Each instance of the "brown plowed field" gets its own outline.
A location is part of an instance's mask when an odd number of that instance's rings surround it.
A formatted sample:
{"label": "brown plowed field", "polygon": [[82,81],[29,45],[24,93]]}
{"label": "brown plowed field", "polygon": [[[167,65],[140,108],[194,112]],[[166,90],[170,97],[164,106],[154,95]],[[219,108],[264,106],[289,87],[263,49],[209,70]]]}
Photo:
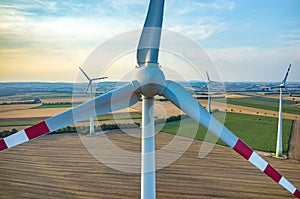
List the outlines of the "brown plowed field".
{"label": "brown plowed field", "polygon": [[296,120],[295,122],[294,120],[293,126],[291,138],[290,143],[289,156],[290,158],[295,159],[300,161],[300,120]]}
{"label": "brown plowed field", "polygon": [[[63,135],[49,135],[33,141],[2,152],[0,154],[0,198],[107,198],[140,198],[140,174],[126,173],[111,169],[99,162],[89,154],[76,134],[65,134]],[[291,194],[253,166],[230,148],[221,146],[215,146],[211,153],[203,159],[198,159],[198,153],[201,145],[200,141],[193,141],[191,146],[176,162],[157,172],[157,198],[228,198],[232,199],[257,198],[270,199],[295,198]],[[300,188],[300,162],[293,160],[283,160],[266,157],[265,158],[297,187]],[[140,148],[140,139],[116,131],[106,135],[111,141],[124,149],[138,152]],[[159,148],[173,139],[172,135],[160,133],[156,135],[156,147]],[[104,139],[105,135],[98,135],[100,139]]]}

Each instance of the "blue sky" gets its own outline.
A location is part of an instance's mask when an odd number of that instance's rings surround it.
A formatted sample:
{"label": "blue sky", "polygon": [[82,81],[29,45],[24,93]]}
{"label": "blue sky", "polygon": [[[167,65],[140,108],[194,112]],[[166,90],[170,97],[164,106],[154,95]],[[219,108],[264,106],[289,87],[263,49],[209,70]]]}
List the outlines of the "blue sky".
{"label": "blue sky", "polygon": [[[110,38],[124,32],[141,28],[144,20],[148,2],[147,0],[89,0],[85,1],[75,0],[61,1],[25,0],[1,0],[0,5],[0,58],[1,66],[0,81],[75,81],[78,74],[78,68],[92,51],[100,44]],[[204,48],[216,65],[224,81],[281,81],[289,64],[292,63],[292,68],[288,81],[300,81],[300,0],[211,0],[166,0],[164,28],[178,32],[192,39]]]}

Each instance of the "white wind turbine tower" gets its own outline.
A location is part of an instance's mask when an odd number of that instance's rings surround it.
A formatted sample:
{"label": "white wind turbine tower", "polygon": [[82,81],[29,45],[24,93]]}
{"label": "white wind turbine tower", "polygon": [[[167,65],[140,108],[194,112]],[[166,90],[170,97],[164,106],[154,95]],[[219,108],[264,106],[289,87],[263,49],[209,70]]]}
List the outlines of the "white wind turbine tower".
{"label": "white wind turbine tower", "polygon": [[279,106],[278,131],[277,135],[276,152],[275,157],[282,157],[282,94],[284,88],[289,94],[292,98],[295,103],[297,103],[296,99],[293,96],[291,92],[287,89],[286,84],[286,83],[291,66],[291,64],[290,64],[283,80],[280,85],[275,87],[271,87],[270,89],[279,88],[280,93],[279,100]]}
{"label": "white wind turbine tower", "polygon": [[137,61],[138,65],[135,79],[131,82],[121,87],[93,99],[62,113],[7,137],[0,141],[0,151],[10,148],[38,137],[47,134],[63,127],[83,120],[87,118],[126,108],[138,102],[142,95],[142,145],[141,178],[141,198],[146,199],[156,199],[155,166],[155,152],[154,121],[153,106],[154,96],[159,95],[163,96],[169,100],[189,116],[200,124],[207,128],[238,153],[255,166],[291,193],[300,198],[300,191],[254,151],[236,136],[213,116],[207,112],[203,106],[186,90],[179,84],[173,81],[166,80],[163,72],[158,63],[159,49],[164,7],[164,0],[150,0],[148,11],[138,46],[137,53]]}
{"label": "white wind turbine tower", "polygon": [[[92,85],[93,85],[93,81],[101,80],[102,79],[106,79],[107,77],[91,78],[87,75],[81,67],[78,68],[82,71],[82,72],[89,82],[86,90],[87,92],[90,88],[90,101],[93,97],[93,92],[92,94],[93,90]],[[92,115],[90,118],[90,135],[93,136],[94,134],[94,118]]]}

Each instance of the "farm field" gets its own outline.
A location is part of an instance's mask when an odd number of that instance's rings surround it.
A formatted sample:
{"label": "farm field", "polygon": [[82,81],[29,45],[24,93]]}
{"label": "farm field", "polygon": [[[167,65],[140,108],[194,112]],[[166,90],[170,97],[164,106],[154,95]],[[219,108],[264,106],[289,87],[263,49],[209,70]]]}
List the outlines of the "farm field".
{"label": "farm field", "polygon": [[[251,115],[235,113],[226,113],[225,126],[240,138],[247,144],[254,149],[262,151],[271,152],[275,152],[276,148],[277,130],[277,118]],[[161,131],[182,136],[194,138],[198,140],[203,140],[207,132],[207,129],[201,126],[199,126],[196,136],[194,133],[196,124],[192,119],[187,119],[182,121],[176,121],[167,123],[162,127],[158,126]],[[292,126],[292,120],[283,119],[283,151],[287,152],[289,144],[289,139]],[[184,126],[184,131],[178,131],[179,124]],[[208,141],[212,141],[216,138],[212,135],[208,137]],[[217,144],[225,145],[222,141],[218,141]],[[214,114],[217,118],[221,116],[221,114]]]}
{"label": "farm field", "polygon": [[[62,134],[60,135],[48,135],[30,142],[2,152],[0,158],[0,198],[118,198],[140,198],[140,174],[128,173],[114,170],[99,162],[87,152],[77,134]],[[223,146],[217,146],[203,159],[198,159],[198,153],[202,142],[194,140],[188,150],[175,162],[157,172],[157,198],[229,198],[233,199],[248,198],[280,199],[287,198],[295,198],[293,196],[231,149]],[[299,161],[289,160],[281,160],[268,157],[264,157],[267,161],[292,182],[296,187],[300,187],[300,166]],[[115,131],[105,135],[97,135],[98,139],[108,138],[116,145],[126,150],[136,153],[140,153],[140,139],[120,132]],[[171,134],[160,133],[156,134],[156,145],[158,149],[168,144],[174,138]],[[113,164],[120,164],[119,160],[125,159],[114,154]],[[170,149],[165,153],[176,153],[176,149]],[[134,164],[127,164],[128,168]],[[160,161],[159,155],[156,161]],[[138,157],[136,164],[140,162]]]}
{"label": "farm field", "polygon": [[[216,102],[214,100],[211,104],[211,109],[213,110],[218,109],[219,111],[232,112],[244,114],[248,114],[262,116],[274,117],[278,118],[278,110],[276,111],[269,110],[251,107],[244,106],[231,104],[225,104],[220,102]],[[300,116],[299,114],[293,114],[284,112],[284,109],[283,112],[282,116],[283,118],[299,120]],[[200,103],[204,106],[206,106],[207,102],[204,100],[199,100]]]}
{"label": "farm field", "polygon": [[31,109],[13,110],[9,111],[0,113],[0,118],[4,119],[7,118],[20,118],[22,121],[22,118],[28,118],[43,117],[45,118],[53,116],[69,109],[70,108],[46,108],[42,109],[30,108]]}
{"label": "farm field", "polygon": [[293,125],[293,129],[290,142],[289,157],[298,160],[300,160],[300,128],[300,120],[296,120]]}
{"label": "farm field", "polygon": [[[214,98],[212,105],[212,110],[226,111],[227,112],[225,125],[249,144],[256,149],[270,152],[274,152],[274,143],[276,143],[277,122],[278,112],[270,110],[247,107],[245,103],[240,103],[240,105],[230,104],[225,104],[220,102],[216,102]],[[33,104],[35,105],[7,105],[0,113],[0,131],[15,129],[20,130],[29,126],[35,124],[52,116],[60,113],[69,109],[72,104],[63,104],[66,103],[71,103],[72,99],[65,95],[60,103],[58,96],[54,95],[51,99],[50,94],[45,97],[50,105]],[[141,101],[127,109],[121,110],[113,114],[109,114],[102,116],[96,117],[95,125],[122,123],[132,123],[136,122],[141,124]],[[176,107],[169,101],[155,101],[155,115],[156,119],[161,118],[166,118],[173,116],[184,114],[181,110]],[[272,98],[266,98],[253,94],[252,95],[236,94],[228,94],[226,99],[243,100],[247,99],[249,102],[254,103],[258,98],[260,101],[264,98],[264,103],[268,104],[268,106],[275,105]],[[284,120],[284,134],[283,143],[284,151],[287,152],[289,140],[289,136],[291,131],[291,120]],[[178,126],[179,122],[166,124],[163,130],[170,133],[174,133]],[[186,120],[185,124],[187,129],[184,136],[192,137],[188,134],[193,134],[195,131],[189,132],[190,126],[195,126],[194,122]],[[207,129],[200,127],[196,138],[202,140],[204,139],[204,133]],[[294,119],[298,119],[299,115],[290,113],[283,113],[283,118]],[[88,120],[75,124],[77,125],[89,126]],[[205,107],[207,102],[203,99],[198,101]],[[213,113],[217,116],[220,115],[224,116],[224,113]],[[259,140],[266,140],[267,143],[262,142]],[[297,111],[298,111],[296,107],[291,107]],[[79,98],[83,100],[85,98]],[[291,106],[289,103],[287,106]],[[222,144],[222,142],[217,143]]]}
{"label": "farm field", "polygon": [[25,110],[33,108],[39,106],[39,104],[17,104],[13,105],[0,105],[0,113],[5,112],[7,112],[19,110]]}
{"label": "farm field", "polygon": [[[263,109],[274,111],[278,111],[279,101],[273,95],[268,97],[264,96],[260,96],[256,95],[256,96],[241,97],[241,98],[236,97],[230,98],[230,97],[226,99],[227,103],[228,104],[232,104],[242,106],[250,107],[254,108]],[[296,104],[292,101],[290,97],[284,96],[283,103],[283,111],[286,113],[296,114],[300,115],[300,108],[296,108]],[[215,100],[218,101],[218,99]]]}

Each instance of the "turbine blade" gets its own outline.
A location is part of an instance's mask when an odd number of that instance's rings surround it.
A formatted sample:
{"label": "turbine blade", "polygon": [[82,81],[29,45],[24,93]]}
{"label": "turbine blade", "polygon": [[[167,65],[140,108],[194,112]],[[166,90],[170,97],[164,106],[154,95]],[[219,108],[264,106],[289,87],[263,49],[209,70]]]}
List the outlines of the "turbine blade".
{"label": "turbine blade", "polygon": [[211,82],[210,78],[207,71],[206,72],[207,77],[209,83],[210,82]]}
{"label": "turbine blade", "polygon": [[208,81],[208,84],[222,84],[220,82],[214,81],[211,80],[207,71],[206,72],[207,77]]}
{"label": "turbine blade", "polygon": [[164,7],[164,0],[150,0],[150,5],[149,3],[148,11],[142,32],[139,42],[137,52],[137,62],[139,66],[143,66],[147,63],[158,63],[158,58],[160,42],[162,24]]}
{"label": "turbine blade", "polygon": [[92,83],[92,80],[90,80],[86,90],[87,93]]}
{"label": "turbine blade", "polygon": [[100,78],[96,78],[90,79],[93,81],[104,79],[108,78],[106,77],[98,77]]}
{"label": "turbine blade", "polygon": [[10,148],[31,140],[38,137],[42,136],[66,126],[73,124],[77,122],[82,121],[88,118],[104,114],[118,110],[128,107],[134,104],[139,101],[139,96],[135,92],[135,88],[131,82],[129,84],[98,97],[88,101],[82,104],[62,113],[48,119],[30,127],[4,138],[5,139],[0,140],[0,151]]}
{"label": "turbine blade", "polygon": [[88,80],[91,80],[81,67],[79,67],[79,68]]}
{"label": "turbine blade", "polygon": [[290,91],[285,87],[284,87],[287,92],[292,99],[295,103],[296,105],[297,103],[296,99]]}
{"label": "turbine blade", "polygon": [[285,84],[290,70],[291,66],[291,64],[290,64],[284,78],[282,82],[282,84]]}
{"label": "turbine blade", "polygon": [[300,192],[284,177],[262,158],[221,123],[205,110],[198,101],[193,98],[183,87],[176,83],[171,81],[166,81],[166,87],[162,94],[164,96],[193,119],[205,127],[209,129],[212,133],[218,137],[230,147],[234,149],[238,153],[255,166],[291,193],[295,195],[296,197],[300,197]]}

